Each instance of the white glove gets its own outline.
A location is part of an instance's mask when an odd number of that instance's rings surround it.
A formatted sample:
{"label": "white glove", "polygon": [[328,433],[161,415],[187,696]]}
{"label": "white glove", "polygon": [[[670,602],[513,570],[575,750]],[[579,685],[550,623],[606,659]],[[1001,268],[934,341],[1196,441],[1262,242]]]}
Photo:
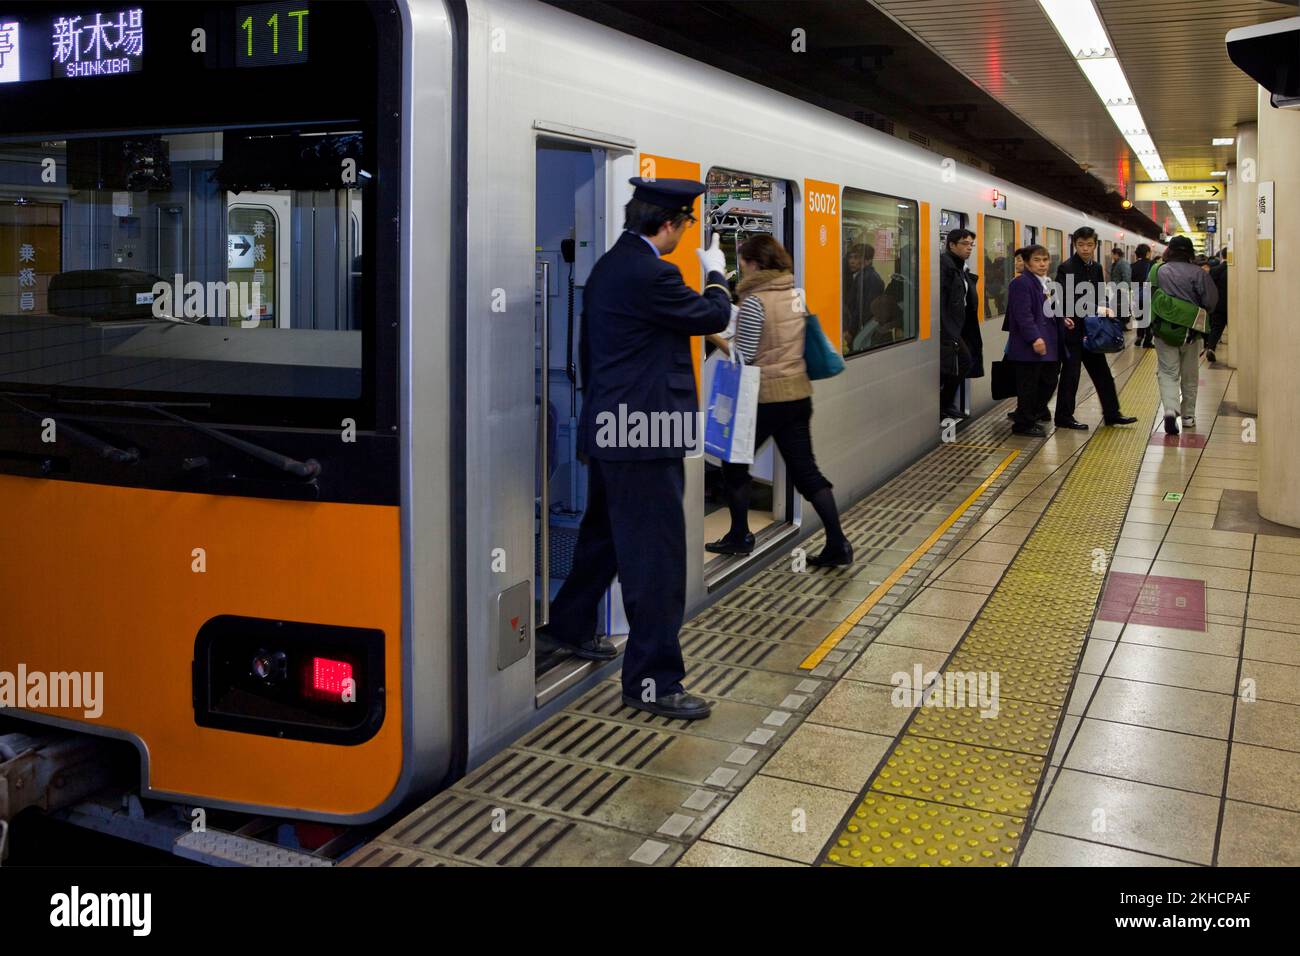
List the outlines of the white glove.
{"label": "white glove", "polygon": [[706,249],[698,249],[697,253],[706,276],[711,272],[725,273],[726,265],[725,255],[720,247],[720,233],[714,232],[711,245]]}

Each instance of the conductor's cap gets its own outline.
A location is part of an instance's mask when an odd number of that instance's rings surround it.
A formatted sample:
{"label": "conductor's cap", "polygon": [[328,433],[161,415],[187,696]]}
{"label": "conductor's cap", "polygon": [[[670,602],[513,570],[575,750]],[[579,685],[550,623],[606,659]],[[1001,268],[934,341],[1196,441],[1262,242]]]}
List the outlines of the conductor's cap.
{"label": "conductor's cap", "polygon": [[633,177],[628,181],[635,187],[633,197],[638,200],[679,213],[691,214],[693,210],[695,198],[706,191],[706,185],[697,181],[686,179],[645,179],[641,177]]}

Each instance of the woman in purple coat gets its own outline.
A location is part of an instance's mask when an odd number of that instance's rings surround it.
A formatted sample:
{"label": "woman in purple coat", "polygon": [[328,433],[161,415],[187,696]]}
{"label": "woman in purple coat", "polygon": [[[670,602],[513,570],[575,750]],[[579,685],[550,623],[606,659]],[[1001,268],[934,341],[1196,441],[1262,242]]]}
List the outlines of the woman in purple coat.
{"label": "woman in purple coat", "polygon": [[1042,245],[1031,245],[1020,251],[1027,268],[1010,283],[1006,313],[1009,334],[1006,359],[1015,363],[1017,387],[1017,406],[1014,416],[1013,431],[1018,434],[1042,438],[1047,434],[1037,422],[1055,388],[1059,371],[1059,321],[1048,307],[1050,254]]}

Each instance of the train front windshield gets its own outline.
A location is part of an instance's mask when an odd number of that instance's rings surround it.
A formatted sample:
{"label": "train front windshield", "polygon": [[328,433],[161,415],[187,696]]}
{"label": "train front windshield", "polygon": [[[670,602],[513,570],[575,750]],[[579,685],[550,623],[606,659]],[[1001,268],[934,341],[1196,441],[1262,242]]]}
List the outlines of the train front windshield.
{"label": "train front windshield", "polygon": [[0,14],[0,337],[0,391],[43,391],[63,397],[177,401],[222,409],[214,418],[311,424],[313,406],[373,423],[385,340],[377,317],[391,301],[393,255],[382,255],[385,234],[376,230],[381,125],[376,14],[367,3],[145,4],[75,9],[36,4]]}

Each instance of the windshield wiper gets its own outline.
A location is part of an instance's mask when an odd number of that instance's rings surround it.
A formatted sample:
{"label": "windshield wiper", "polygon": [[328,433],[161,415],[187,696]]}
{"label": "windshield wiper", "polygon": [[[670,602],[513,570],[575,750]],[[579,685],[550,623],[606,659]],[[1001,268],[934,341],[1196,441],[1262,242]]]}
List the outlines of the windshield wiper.
{"label": "windshield wiper", "polygon": [[178,422],[241,451],[248,455],[285,472],[304,479],[312,479],[318,476],[322,470],[318,461],[310,458],[303,462],[256,444],[235,437],[219,430],[185,418],[156,405],[145,403],[120,403],[124,404],[138,404],[168,418]]}
{"label": "windshield wiper", "polygon": [[21,412],[42,422],[48,419],[54,423],[56,439],[60,434],[66,434],[75,441],[96,451],[101,458],[117,463],[136,463],[140,457],[138,449],[134,448],[123,450],[113,445],[55,418],[51,414],[38,412],[19,403],[4,395],[0,395],[1,399]]}

